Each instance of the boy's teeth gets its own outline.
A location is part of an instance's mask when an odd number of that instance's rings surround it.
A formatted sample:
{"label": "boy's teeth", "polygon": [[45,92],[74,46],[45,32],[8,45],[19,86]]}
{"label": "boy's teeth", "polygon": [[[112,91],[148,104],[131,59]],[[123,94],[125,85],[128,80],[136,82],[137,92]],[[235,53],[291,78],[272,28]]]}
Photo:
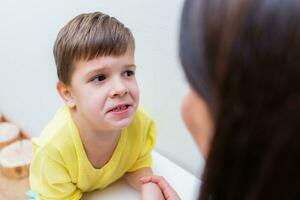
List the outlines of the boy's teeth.
{"label": "boy's teeth", "polygon": [[126,105],[123,105],[118,107],[112,110],[115,112],[119,112],[117,111],[125,110],[127,108]]}
{"label": "boy's teeth", "polygon": [[120,107],[118,107],[113,110],[116,112],[118,112],[120,109]]}

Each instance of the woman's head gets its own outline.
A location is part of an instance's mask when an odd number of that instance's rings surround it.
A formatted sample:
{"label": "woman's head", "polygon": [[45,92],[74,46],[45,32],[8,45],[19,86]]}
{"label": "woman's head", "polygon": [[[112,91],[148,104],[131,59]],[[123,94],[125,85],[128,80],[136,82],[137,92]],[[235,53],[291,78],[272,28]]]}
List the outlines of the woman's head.
{"label": "woman's head", "polygon": [[[256,199],[264,197],[269,200],[271,192],[275,194],[274,198],[286,197],[287,191],[291,192],[290,197],[294,197],[292,183],[296,184],[296,178],[300,179],[300,173],[296,170],[300,165],[300,134],[300,98],[300,1],[296,0],[187,0],[184,5],[181,24],[180,43],[180,55],[184,71],[194,93],[207,107],[214,125],[214,133],[203,179],[202,197],[207,200],[210,193],[214,198],[231,199]],[[194,138],[201,138],[201,133],[194,128]],[[190,111],[201,112],[193,109],[193,105],[189,103]],[[288,187],[283,185],[288,183]]]}

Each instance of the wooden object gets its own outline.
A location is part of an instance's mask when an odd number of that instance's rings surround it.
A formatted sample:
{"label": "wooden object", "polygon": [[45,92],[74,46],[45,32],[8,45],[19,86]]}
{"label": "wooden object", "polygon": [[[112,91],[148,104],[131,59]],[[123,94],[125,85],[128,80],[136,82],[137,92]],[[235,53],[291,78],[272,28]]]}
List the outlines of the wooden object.
{"label": "wooden object", "polygon": [[9,122],[0,122],[0,149],[20,139],[20,130],[18,126],[13,123]]}
{"label": "wooden object", "polygon": [[[0,172],[0,200],[28,200],[28,198],[26,195],[27,192],[30,188],[29,182],[29,178],[27,177],[20,179],[11,179],[4,176]],[[29,135],[27,134],[21,129],[20,132],[20,139],[30,139]],[[7,119],[6,116],[2,115],[2,119],[0,119],[0,122],[7,121],[11,121]]]}
{"label": "wooden object", "polygon": [[31,159],[31,141],[29,140],[19,140],[3,148],[0,152],[0,159],[1,171],[3,175],[9,178],[13,178],[15,179],[27,177],[29,174],[29,166]]}

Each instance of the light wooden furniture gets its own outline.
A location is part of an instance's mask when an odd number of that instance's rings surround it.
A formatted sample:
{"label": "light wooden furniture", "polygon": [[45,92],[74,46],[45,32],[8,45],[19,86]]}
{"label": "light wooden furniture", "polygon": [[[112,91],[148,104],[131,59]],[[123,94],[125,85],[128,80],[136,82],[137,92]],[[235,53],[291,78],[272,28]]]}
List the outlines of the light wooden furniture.
{"label": "light wooden furniture", "polygon": [[19,180],[13,179],[9,179],[5,177],[2,176],[2,173],[0,176],[0,200],[24,200],[28,199],[26,195],[26,193],[29,189],[29,183],[28,178],[18,179]]}
{"label": "light wooden furniture", "polygon": [[[1,172],[0,175],[0,200],[27,200],[26,192],[29,190],[29,182],[28,177],[20,179],[10,179],[3,176]],[[29,139],[28,135],[21,130],[20,139]],[[3,121],[9,121],[3,115],[2,120]]]}

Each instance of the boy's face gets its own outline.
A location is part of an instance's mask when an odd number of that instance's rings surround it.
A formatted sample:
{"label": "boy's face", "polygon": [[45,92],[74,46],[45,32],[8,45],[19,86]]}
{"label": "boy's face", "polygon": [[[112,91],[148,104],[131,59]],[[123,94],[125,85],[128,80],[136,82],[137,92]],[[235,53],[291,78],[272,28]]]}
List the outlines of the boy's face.
{"label": "boy's face", "polygon": [[131,122],[139,103],[139,89],[136,81],[135,74],[134,54],[132,50],[128,50],[124,55],[118,56],[107,56],[99,57],[89,61],[78,61],[75,66],[70,86],[70,90],[74,104],[74,109],[82,124],[86,125],[95,130],[117,130],[128,126]]}

